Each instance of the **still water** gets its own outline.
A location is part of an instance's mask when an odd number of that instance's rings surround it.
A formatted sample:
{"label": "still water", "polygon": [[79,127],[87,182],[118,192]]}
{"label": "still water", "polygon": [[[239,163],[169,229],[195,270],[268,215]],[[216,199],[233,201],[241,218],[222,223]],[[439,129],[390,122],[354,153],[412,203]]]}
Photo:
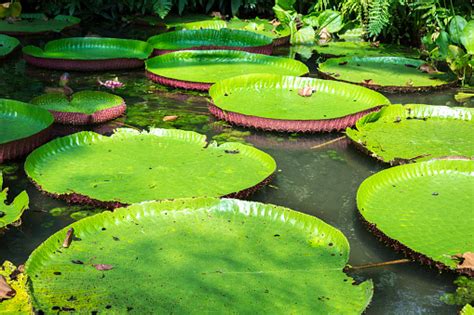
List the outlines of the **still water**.
{"label": "still water", "polygon": [[[350,265],[359,265],[404,258],[375,239],[363,226],[357,215],[355,196],[358,187],[364,179],[386,167],[358,151],[345,139],[320,147],[318,145],[343,136],[336,133],[306,136],[259,132],[248,129],[231,127],[215,120],[207,111],[207,94],[168,89],[158,86],[146,79],[142,70],[98,73],[71,73],[71,87],[76,91],[87,89],[97,89],[97,78],[111,79],[117,76],[127,86],[115,92],[126,100],[128,107],[126,116],[104,125],[81,128],[109,135],[114,128],[123,126],[141,129],[151,127],[178,128],[200,132],[217,141],[243,141],[267,152],[277,160],[278,173],[271,185],[252,196],[251,200],[281,205],[316,216],[341,230],[349,240],[351,247]],[[358,280],[373,279],[375,286],[374,296],[366,314],[454,314],[460,308],[446,305],[439,300],[442,293],[454,291],[453,281],[455,276],[448,273],[443,274],[416,263],[403,264],[355,271],[350,274]],[[38,192],[24,175],[24,159],[0,165],[0,169],[4,174],[5,186],[10,188],[10,197],[25,189],[30,197],[30,208],[23,216],[21,227],[9,229],[0,239],[0,261],[10,260],[16,264],[24,263],[32,251],[49,236],[75,220],[103,210],[71,205],[47,197]],[[55,87],[62,72],[39,69],[26,65],[18,54],[0,64],[0,98],[11,98],[27,102],[34,97],[43,93],[45,87]],[[436,93],[387,95],[393,103],[419,103],[454,106],[473,106],[472,102],[461,104],[454,100],[455,89]],[[144,39],[155,31],[133,29],[129,36]],[[59,136],[81,130],[57,126],[56,131]],[[314,71],[317,58],[313,56],[303,60]],[[177,115],[179,120],[163,123],[162,118],[167,115]],[[276,54],[285,56],[292,55],[288,48],[279,48]],[[104,36],[117,35],[97,28],[92,31]],[[40,39],[28,39],[34,44],[42,43]]]}

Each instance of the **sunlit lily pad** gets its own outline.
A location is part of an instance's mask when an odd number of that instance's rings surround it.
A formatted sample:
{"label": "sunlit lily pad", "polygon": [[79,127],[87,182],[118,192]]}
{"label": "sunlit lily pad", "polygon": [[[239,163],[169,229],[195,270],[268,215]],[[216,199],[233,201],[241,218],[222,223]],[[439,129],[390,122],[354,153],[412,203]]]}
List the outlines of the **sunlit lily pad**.
{"label": "sunlit lily pad", "polygon": [[309,72],[308,67],[301,62],[292,59],[255,54],[241,51],[225,50],[208,50],[204,51],[181,51],[158,56],[150,59],[146,61],[146,68],[148,77],[157,83],[181,88],[201,90],[208,90],[212,84],[220,80],[240,75],[254,73],[263,73],[300,76]]}
{"label": "sunlit lily pad", "polygon": [[330,42],[323,44],[312,46],[318,53],[327,57],[357,56],[396,56],[418,58],[420,55],[418,51],[407,47],[387,44],[382,44],[374,45],[373,43],[365,42],[357,42],[351,41],[345,42],[342,41],[338,42]]}
{"label": "sunlit lily pad", "polygon": [[29,302],[29,297],[26,288],[26,282],[27,278],[25,274],[19,270],[17,270],[22,268],[18,268],[9,261],[4,261],[0,268],[0,276],[2,276],[7,284],[11,290],[10,291],[11,297],[7,299],[1,300],[0,298],[0,314],[32,314],[32,308]]}
{"label": "sunlit lily pad", "polygon": [[412,91],[424,91],[437,89],[452,86],[457,83],[457,79],[453,76],[449,74],[441,72],[437,72],[433,69],[425,70],[431,73],[424,72],[422,69],[426,61],[401,57],[362,57],[354,56],[352,57],[332,58],[320,64],[318,69],[321,75],[325,78],[363,85],[372,89],[389,92]]}
{"label": "sunlit lily pad", "polygon": [[272,39],[268,37],[250,32],[237,30],[221,29],[217,30],[213,29],[202,29],[200,30],[186,30],[163,33],[152,37],[148,39],[148,43],[153,46],[155,55],[159,55],[180,50],[207,50],[211,49],[239,50],[257,53],[272,54]]}
{"label": "sunlit lily pad", "polygon": [[83,91],[72,94],[70,99],[65,95],[61,93],[50,93],[39,96],[30,101],[31,103],[47,110],[52,113],[56,122],[64,124],[70,124],[79,125],[99,123],[114,119],[122,115],[126,111],[126,106],[123,98],[109,93],[98,91]]}
{"label": "sunlit lily pad", "polygon": [[[230,199],[198,198],[144,203],[90,217],[77,222],[53,235],[33,252],[26,264],[26,272],[30,280],[28,288],[35,310],[47,312],[52,309],[69,310],[79,313],[122,313],[133,312],[139,314],[164,313],[241,313],[274,314],[286,313],[305,314],[361,314],[372,298],[373,286],[370,280],[357,284],[342,271],[349,257],[349,243],[340,231],[318,219],[289,209],[271,205]],[[61,248],[69,228],[74,228],[74,235],[80,240],[72,242],[68,248]]]}
{"label": "sunlit lily pad", "polygon": [[20,44],[19,40],[13,37],[12,37],[5,35],[0,34],[0,59],[6,57],[14,51]]}
{"label": "sunlit lily pad", "polygon": [[54,120],[52,115],[48,111],[23,102],[7,99],[0,99],[0,163],[8,159],[14,159],[30,152],[36,147],[49,139],[49,128],[52,124]]}
{"label": "sunlit lily pad", "polygon": [[474,315],[474,306],[473,308],[470,304],[466,304],[462,309],[460,313],[460,315]]}
{"label": "sunlit lily pad", "polygon": [[[309,78],[263,74],[254,74],[235,77],[217,82],[209,91],[212,101],[209,106],[210,111],[219,118],[238,125],[271,130],[297,132],[312,132],[340,130],[352,125],[361,117],[369,112],[377,110],[380,106],[390,104],[389,100],[381,94],[366,88],[339,82]],[[307,97],[301,95],[302,89],[309,89]]]}
{"label": "sunlit lily pad", "polygon": [[22,14],[20,20],[12,22],[5,19],[0,20],[0,34],[4,34],[16,36],[29,35],[35,35],[53,32],[60,32],[69,27],[71,27],[79,24],[81,20],[78,18],[71,16],[59,15],[52,19],[47,18],[44,14]]}
{"label": "sunlit lily pad", "polygon": [[113,38],[85,37],[76,37],[50,41],[45,45],[44,49],[34,46],[27,46],[23,48],[24,57],[27,62],[33,65],[46,68],[62,70],[73,70],[88,71],[122,69],[135,68],[143,66],[143,62],[151,55],[153,48],[147,43],[143,41],[127,39]]}
{"label": "sunlit lily pad", "polygon": [[245,197],[268,182],[276,169],[276,164],[271,156],[255,148],[238,143],[226,143],[221,145],[206,142],[206,136],[194,132],[171,129],[160,129],[156,128],[146,132],[141,132],[131,129],[117,129],[110,138],[91,132],[82,132],[54,140],[39,148],[29,155],[25,163],[25,171],[40,189],[54,196],[72,201],[106,206],[110,208],[142,201],[188,197],[207,196],[211,197],[232,196]]}
{"label": "sunlit lily pad", "polygon": [[468,160],[446,159],[403,165],[387,169],[373,175],[362,183],[357,193],[357,206],[363,218],[371,231],[388,244],[415,259],[441,269],[447,269],[474,275],[474,269],[460,267],[461,261],[458,257],[470,252],[474,252],[473,232],[474,228],[473,204],[474,180],[474,160]]}
{"label": "sunlit lily pad", "polygon": [[347,136],[360,148],[381,161],[392,164],[396,164],[427,160],[438,157],[449,156],[457,156],[474,157],[474,136],[473,138],[474,123],[473,119],[474,109],[457,107],[434,106],[418,104],[394,105],[384,108],[379,112],[370,114],[357,121],[355,128],[346,130]]}
{"label": "sunlit lily pad", "polygon": [[24,211],[28,208],[29,202],[28,194],[24,191],[14,198],[11,204],[6,204],[8,188],[3,188],[3,179],[1,171],[0,173],[0,232],[4,229],[10,224],[14,224],[19,221]]}

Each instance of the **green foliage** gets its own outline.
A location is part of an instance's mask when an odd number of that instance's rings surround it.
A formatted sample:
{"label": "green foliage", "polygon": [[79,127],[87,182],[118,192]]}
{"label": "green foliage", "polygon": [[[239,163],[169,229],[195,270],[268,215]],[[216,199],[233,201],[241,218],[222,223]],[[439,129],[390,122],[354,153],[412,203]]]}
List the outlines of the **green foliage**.
{"label": "green foliage", "polygon": [[442,296],[441,299],[444,303],[452,305],[463,305],[467,304],[474,303],[474,279],[463,276],[459,276],[454,282],[455,285],[457,285],[456,291],[453,293],[447,293]]}
{"label": "green foliage", "polygon": [[18,1],[12,0],[11,2],[1,3],[0,6],[0,18],[15,18],[20,16],[22,9],[21,3]]}
{"label": "green foliage", "polygon": [[369,2],[368,20],[367,29],[369,36],[374,36],[379,35],[382,31],[390,22],[391,14],[389,9],[391,4],[391,0],[373,0]]}

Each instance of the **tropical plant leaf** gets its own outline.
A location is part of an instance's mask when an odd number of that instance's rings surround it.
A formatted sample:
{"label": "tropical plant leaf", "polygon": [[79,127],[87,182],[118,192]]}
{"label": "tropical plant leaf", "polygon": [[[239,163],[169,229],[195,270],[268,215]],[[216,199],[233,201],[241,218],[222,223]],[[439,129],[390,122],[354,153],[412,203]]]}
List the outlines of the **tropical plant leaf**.
{"label": "tropical plant leaf", "polygon": [[[93,311],[122,313],[131,311],[139,313],[247,313],[272,313],[361,314],[371,299],[373,288],[370,280],[356,285],[342,270],[349,258],[349,245],[342,233],[317,218],[276,206],[230,199],[197,198],[144,203],[83,219],[53,235],[33,252],[26,264],[26,272],[30,280],[28,289],[35,309],[46,311],[55,306],[61,309],[71,309],[79,313],[89,313]],[[68,249],[60,248],[66,233],[71,226],[79,241],[73,241]],[[111,270],[101,271],[94,268],[99,263],[113,266]]]}
{"label": "tropical plant leaf", "polygon": [[152,1],[153,5],[153,11],[163,19],[169,12],[171,9],[173,5],[173,1],[171,0],[154,0]]}
{"label": "tropical plant leaf", "polygon": [[474,306],[473,308],[470,304],[466,304],[468,305],[465,305],[462,309],[460,313],[460,315],[474,315]]}
{"label": "tropical plant leaf", "polygon": [[8,55],[16,49],[20,44],[19,40],[13,37],[12,37],[5,35],[0,34],[0,59],[7,56]]}
{"label": "tropical plant leaf", "polygon": [[451,39],[454,43],[459,44],[461,43],[461,38],[463,31],[463,30],[467,23],[466,19],[462,16],[456,15],[451,20],[449,24],[449,34]]}
{"label": "tropical plant leaf", "polygon": [[465,26],[461,35],[460,40],[463,45],[468,53],[472,55],[474,54],[474,20],[470,20]]}
{"label": "tropical plant leaf", "polygon": [[472,240],[472,234],[474,230],[474,218],[471,214],[473,201],[472,194],[468,193],[474,191],[474,160],[446,159],[403,165],[387,169],[373,175],[364,181],[359,188],[357,194],[357,206],[364,220],[368,222],[371,230],[377,234],[383,240],[401,249],[400,243],[407,248],[404,253],[410,253],[412,257],[425,263],[432,264],[440,268],[470,273],[474,273],[474,269],[458,269],[458,253],[474,252],[474,244]]}
{"label": "tropical plant leaf", "polygon": [[142,201],[188,197],[206,196],[217,197],[233,194],[253,188],[270,177],[275,172],[276,164],[272,157],[258,149],[238,143],[227,143],[220,145],[206,142],[206,136],[194,132],[171,129],[152,129],[148,132],[122,128],[116,130],[110,138],[91,132],[82,132],[54,140],[37,149],[26,158],[25,170],[30,178],[45,191],[55,196],[70,199],[72,192],[84,197],[84,203],[92,200],[101,203],[114,203],[129,204]]}
{"label": "tropical plant leaf", "polygon": [[18,271],[16,267],[9,261],[4,261],[2,266],[0,266],[0,276],[3,276],[6,281],[11,288],[15,291],[15,295],[11,299],[7,299],[2,301],[0,299],[0,314],[32,314],[32,308],[29,302],[29,298],[28,294],[26,290],[26,275],[22,272]]}
{"label": "tropical plant leaf", "polygon": [[326,11],[321,12],[319,16],[318,17],[318,25],[319,29],[323,29],[324,28],[330,33],[336,33],[340,31],[343,27],[344,25],[342,20],[342,16],[339,12],[331,10],[324,10]]}
{"label": "tropical plant leaf", "polygon": [[14,198],[13,202],[8,205],[6,204],[8,187],[2,190],[3,184],[3,179],[1,171],[0,173],[0,232],[4,229],[9,225],[19,221],[24,211],[28,208],[29,202],[28,194],[24,191]]}
{"label": "tropical plant leaf", "polygon": [[308,44],[312,44],[314,43],[316,34],[312,26],[307,26],[300,29],[295,33],[293,38],[291,40],[291,44],[293,45],[297,45],[301,44],[305,45]]}
{"label": "tropical plant leaf", "polygon": [[0,34],[14,35],[35,34],[50,32],[60,32],[66,28],[79,24],[81,20],[78,18],[70,16],[63,16],[59,15],[52,19],[47,19],[45,15],[39,14],[22,14],[21,19],[12,23],[5,20],[0,20]]}
{"label": "tropical plant leaf", "polygon": [[457,156],[474,157],[474,140],[472,136],[474,108],[435,106],[418,104],[394,105],[383,108],[380,112],[367,115],[358,121],[355,128],[346,130],[347,136],[358,145],[370,152],[372,156],[385,162],[393,164],[408,162],[428,160],[433,158],[447,156]]}

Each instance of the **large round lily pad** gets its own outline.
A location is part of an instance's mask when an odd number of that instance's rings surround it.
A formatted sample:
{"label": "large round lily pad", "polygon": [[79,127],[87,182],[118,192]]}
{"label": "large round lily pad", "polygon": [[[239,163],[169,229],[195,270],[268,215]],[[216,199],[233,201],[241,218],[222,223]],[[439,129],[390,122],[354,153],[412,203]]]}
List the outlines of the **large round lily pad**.
{"label": "large round lily pad", "polygon": [[[357,119],[370,112],[390,103],[388,99],[379,93],[366,88],[346,83],[308,78],[265,74],[250,74],[231,78],[217,82],[209,91],[212,101],[209,106],[210,111],[217,117],[238,125],[271,130],[297,132],[311,132],[340,130],[353,125]],[[307,96],[300,95],[303,89],[311,90]]]}
{"label": "large round lily pad", "polygon": [[5,35],[0,34],[0,59],[7,57],[10,54],[20,45],[20,43],[18,39]]}
{"label": "large round lily pad", "polygon": [[88,71],[122,69],[142,67],[144,60],[148,58],[152,52],[153,48],[146,42],[137,40],[113,38],[83,37],[77,37],[50,41],[45,45],[44,49],[34,46],[27,46],[23,48],[23,53],[26,61],[31,64],[41,67],[60,70],[71,70]]}
{"label": "large round lily pad", "polygon": [[82,132],[54,140],[39,148],[29,155],[25,163],[25,172],[44,191],[57,197],[73,201],[94,203],[110,207],[150,200],[205,196],[213,197],[230,196],[244,197],[268,182],[277,167],[271,156],[255,148],[238,143],[227,143],[220,145],[206,142],[206,136],[194,132],[171,129],[152,129],[147,133],[125,128],[116,130],[110,138],[91,132]]}
{"label": "large round lily pad", "polygon": [[388,57],[367,57],[351,56],[353,57],[332,58],[320,64],[319,69],[320,74],[325,78],[337,80],[362,85],[376,90],[380,90],[388,92],[413,91],[423,91],[432,90],[455,85],[458,81],[455,77],[449,74],[441,72],[432,72],[435,70],[428,67],[423,60],[392,56]]}
{"label": "large round lily pad", "polygon": [[64,124],[82,125],[99,123],[114,119],[122,115],[126,111],[126,106],[123,98],[109,93],[98,91],[83,91],[72,94],[69,98],[65,95],[61,93],[50,93],[39,96],[31,100],[31,103],[40,107],[46,109],[52,113],[56,122]]}
{"label": "large round lily pad", "polygon": [[473,232],[474,228],[473,203],[474,181],[474,160],[466,160],[446,159],[403,165],[387,169],[371,176],[362,183],[357,193],[357,204],[359,211],[371,230],[382,240],[415,259],[427,264],[433,265],[441,269],[449,269],[474,275],[474,269],[464,266],[460,257],[474,254]]}
{"label": "large round lily pad", "polygon": [[28,153],[36,147],[48,140],[50,135],[49,128],[52,124],[54,120],[52,115],[46,110],[31,105],[26,103],[8,99],[0,99],[0,163],[6,160],[16,158]]}
{"label": "large round lily pad", "polygon": [[71,16],[59,15],[51,19],[47,18],[44,14],[22,14],[19,20],[12,22],[4,19],[0,21],[0,33],[14,36],[33,35],[37,35],[52,32],[60,32],[67,28],[74,26],[80,23],[81,19]]}
{"label": "large round lily pad", "polygon": [[14,224],[21,220],[21,216],[28,207],[29,203],[29,199],[28,194],[24,191],[14,198],[11,204],[6,204],[8,188],[4,188],[2,191],[3,183],[3,179],[1,171],[0,173],[0,233],[9,225]]}
{"label": "large round lily pad", "polygon": [[[244,313],[271,314],[293,313],[298,314],[361,314],[372,298],[373,286],[371,280],[355,285],[352,279],[342,271],[349,257],[349,243],[340,231],[318,219],[289,209],[265,204],[228,199],[199,198],[144,203],[83,219],[56,233],[36,249],[27,261],[25,269],[30,280],[28,288],[35,311],[70,310],[79,313],[112,313],[161,314],[178,313],[215,314]],[[69,228],[74,228],[74,235],[81,240],[72,242],[68,248],[61,248]]]}
{"label": "large round lily pad", "polygon": [[392,164],[398,164],[410,162],[428,160],[436,157],[451,156],[457,156],[474,157],[474,140],[473,136],[474,124],[473,118],[474,109],[457,107],[434,106],[419,104],[394,105],[384,108],[379,112],[370,114],[357,121],[355,128],[346,130],[347,136],[360,148],[381,161]]}
{"label": "large round lily pad", "polygon": [[155,55],[159,55],[180,50],[211,50],[215,49],[228,50],[239,50],[257,53],[261,53],[270,55],[272,52],[272,39],[266,36],[257,34],[251,32],[236,30],[229,30],[230,29],[216,29],[186,30],[163,33],[152,37],[148,39],[148,43],[153,46]]}
{"label": "large round lily pad", "polygon": [[241,51],[227,50],[208,50],[204,51],[180,51],[159,56],[150,59],[146,61],[146,68],[148,77],[159,84],[188,89],[204,90],[208,90],[212,84],[220,80],[240,75],[254,73],[264,73],[299,76],[308,73],[308,67],[301,62],[292,59],[255,54]]}
{"label": "large round lily pad", "polygon": [[338,41],[334,42],[330,42],[314,46],[314,49],[320,54],[327,57],[357,56],[396,56],[417,58],[421,55],[418,51],[404,46],[385,44],[376,44],[368,42],[356,41]]}

